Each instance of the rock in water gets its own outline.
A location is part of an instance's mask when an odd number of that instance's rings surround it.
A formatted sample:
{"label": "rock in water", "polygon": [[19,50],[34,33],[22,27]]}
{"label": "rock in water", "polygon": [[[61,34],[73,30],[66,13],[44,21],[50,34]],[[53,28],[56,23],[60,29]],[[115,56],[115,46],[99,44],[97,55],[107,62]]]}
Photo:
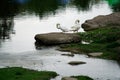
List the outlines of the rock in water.
{"label": "rock in water", "polygon": [[107,27],[111,26],[118,27],[119,26],[120,28],[120,12],[116,12],[114,13],[113,13],[109,15],[101,15],[94,18],[90,20],[86,20],[85,23],[82,24],[82,28],[86,31],[88,31],[102,27]]}
{"label": "rock in water", "polygon": [[67,64],[74,65],[86,64],[86,62],[80,61],[72,61]]}
{"label": "rock in water", "polygon": [[45,34],[38,34],[35,36],[35,40],[41,44],[48,45],[54,45],[61,44],[74,43],[81,42],[81,39],[79,35],[75,33],[47,33]]}
{"label": "rock in water", "polygon": [[72,54],[62,54],[60,55],[67,56],[73,57],[75,55],[71,53]]}
{"label": "rock in water", "polygon": [[75,78],[67,77],[63,77],[62,80],[78,80]]}
{"label": "rock in water", "polygon": [[88,53],[88,56],[91,57],[98,57],[104,54],[101,52],[95,52],[93,53]]}

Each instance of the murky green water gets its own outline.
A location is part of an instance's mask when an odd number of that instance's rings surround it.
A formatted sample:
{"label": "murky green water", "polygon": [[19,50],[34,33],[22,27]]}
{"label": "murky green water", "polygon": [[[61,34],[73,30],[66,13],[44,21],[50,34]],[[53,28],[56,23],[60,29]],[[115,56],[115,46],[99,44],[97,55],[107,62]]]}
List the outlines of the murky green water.
{"label": "murky green water", "polygon": [[[82,55],[77,55],[73,58],[69,57],[64,57],[59,54],[65,53],[57,51],[53,48],[48,48],[41,50],[37,50],[36,47],[34,37],[37,34],[41,33],[58,32],[62,32],[56,28],[56,24],[59,23],[63,26],[70,28],[74,23],[76,19],[79,19],[81,25],[86,19],[91,19],[96,16],[101,15],[106,15],[111,13],[114,12],[120,11],[120,1],[118,0],[1,0],[0,5],[0,67],[11,66],[23,66],[29,68],[40,70],[52,70],[56,71],[63,76],[68,76],[76,74],[76,75],[80,74],[84,75],[88,75],[96,79],[97,80],[105,80],[109,79],[114,80],[120,80],[120,77],[117,75],[120,75],[120,70],[119,66],[116,61],[104,60],[100,59],[86,58],[86,56]],[[87,64],[86,65],[78,66],[74,67],[67,64],[68,60],[69,62],[71,60],[82,60],[87,62]],[[83,32],[83,31],[82,27],[79,31],[79,32]],[[96,78],[101,78],[99,79]]]}

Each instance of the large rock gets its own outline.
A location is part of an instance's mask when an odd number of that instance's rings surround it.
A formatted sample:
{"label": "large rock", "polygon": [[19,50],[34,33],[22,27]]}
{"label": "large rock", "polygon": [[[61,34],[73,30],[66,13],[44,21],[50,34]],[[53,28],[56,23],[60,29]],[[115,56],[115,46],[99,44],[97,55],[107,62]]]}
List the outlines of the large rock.
{"label": "large rock", "polygon": [[86,31],[92,30],[95,29],[102,27],[113,26],[118,27],[119,26],[120,28],[120,12],[115,12],[117,13],[113,13],[109,15],[103,16],[105,15],[101,15],[94,18],[90,20],[86,20],[85,23],[82,24],[82,28]]}
{"label": "large rock", "polygon": [[41,44],[48,45],[52,45],[63,44],[72,43],[76,43],[81,41],[81,39],[79,35],[75,33],[48,33],[44,34],[38,34],[35,36],[35,40]]}

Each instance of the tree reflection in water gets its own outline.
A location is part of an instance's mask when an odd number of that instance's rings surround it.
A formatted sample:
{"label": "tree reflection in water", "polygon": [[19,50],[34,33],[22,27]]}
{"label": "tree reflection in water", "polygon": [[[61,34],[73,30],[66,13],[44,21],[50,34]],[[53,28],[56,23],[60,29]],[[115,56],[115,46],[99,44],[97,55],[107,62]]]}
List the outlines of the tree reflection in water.
{"label": "tree reflection in water", "polygon": [[0,39],[10,39],[10,34],[11,34],[15,33],[13,29],[14,27],[14,16],[17,15],[17,14],[19,10],[18,9],[18,5],[16,5],[16,4],[11,1],[13,0],[1,0],[0,3]]}
{"label": "tree reflection in water", "polygon": [[102,1],[108,1],[108,2],[110,6],[113,10],[114,11],[120,11],[120,0],[1,0],[0,3],[0,38],[7,39],[5,38],[10,38],[10,34],[13,32],[14,22],[14,17],[18,16],[19,15],[24,16],[22,15],[26,15],[35,14],[35,15],[40,17],[40,19],[41,19],[47,16],[54,15],[56,14],[58,9],[63,8],[60,10],[65,10],[66,6],[65,5],[69,4],[69,6],[76,6],[76,8],[80,11],[87,11],[93,8],[92,7],[92,6],[101,2]]}
{"label": "tree reflection in water", "polygon": [[24,4],[30,1],[31,0],[15,0],[13,1],[19,4]]}
{"label": "tree reflection in water", "polygon": [[10,34],[15,34],[15,31],[13,29],[14,25],[14,21],[13,18],[4,18],[0,20],[0,39],[10,39]]}

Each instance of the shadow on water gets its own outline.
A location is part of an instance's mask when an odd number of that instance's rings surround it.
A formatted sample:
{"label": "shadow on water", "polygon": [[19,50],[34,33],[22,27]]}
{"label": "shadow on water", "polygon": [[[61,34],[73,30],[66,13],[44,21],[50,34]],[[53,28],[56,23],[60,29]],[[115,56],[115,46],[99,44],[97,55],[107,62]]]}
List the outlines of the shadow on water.
{"label": "shadow on water", "polygon": [[34,44],[35,46],[36,51],[37,50],[41,50],[46,48],[50,48],[52,46],[45,45],[41,43],[36,41]]}

